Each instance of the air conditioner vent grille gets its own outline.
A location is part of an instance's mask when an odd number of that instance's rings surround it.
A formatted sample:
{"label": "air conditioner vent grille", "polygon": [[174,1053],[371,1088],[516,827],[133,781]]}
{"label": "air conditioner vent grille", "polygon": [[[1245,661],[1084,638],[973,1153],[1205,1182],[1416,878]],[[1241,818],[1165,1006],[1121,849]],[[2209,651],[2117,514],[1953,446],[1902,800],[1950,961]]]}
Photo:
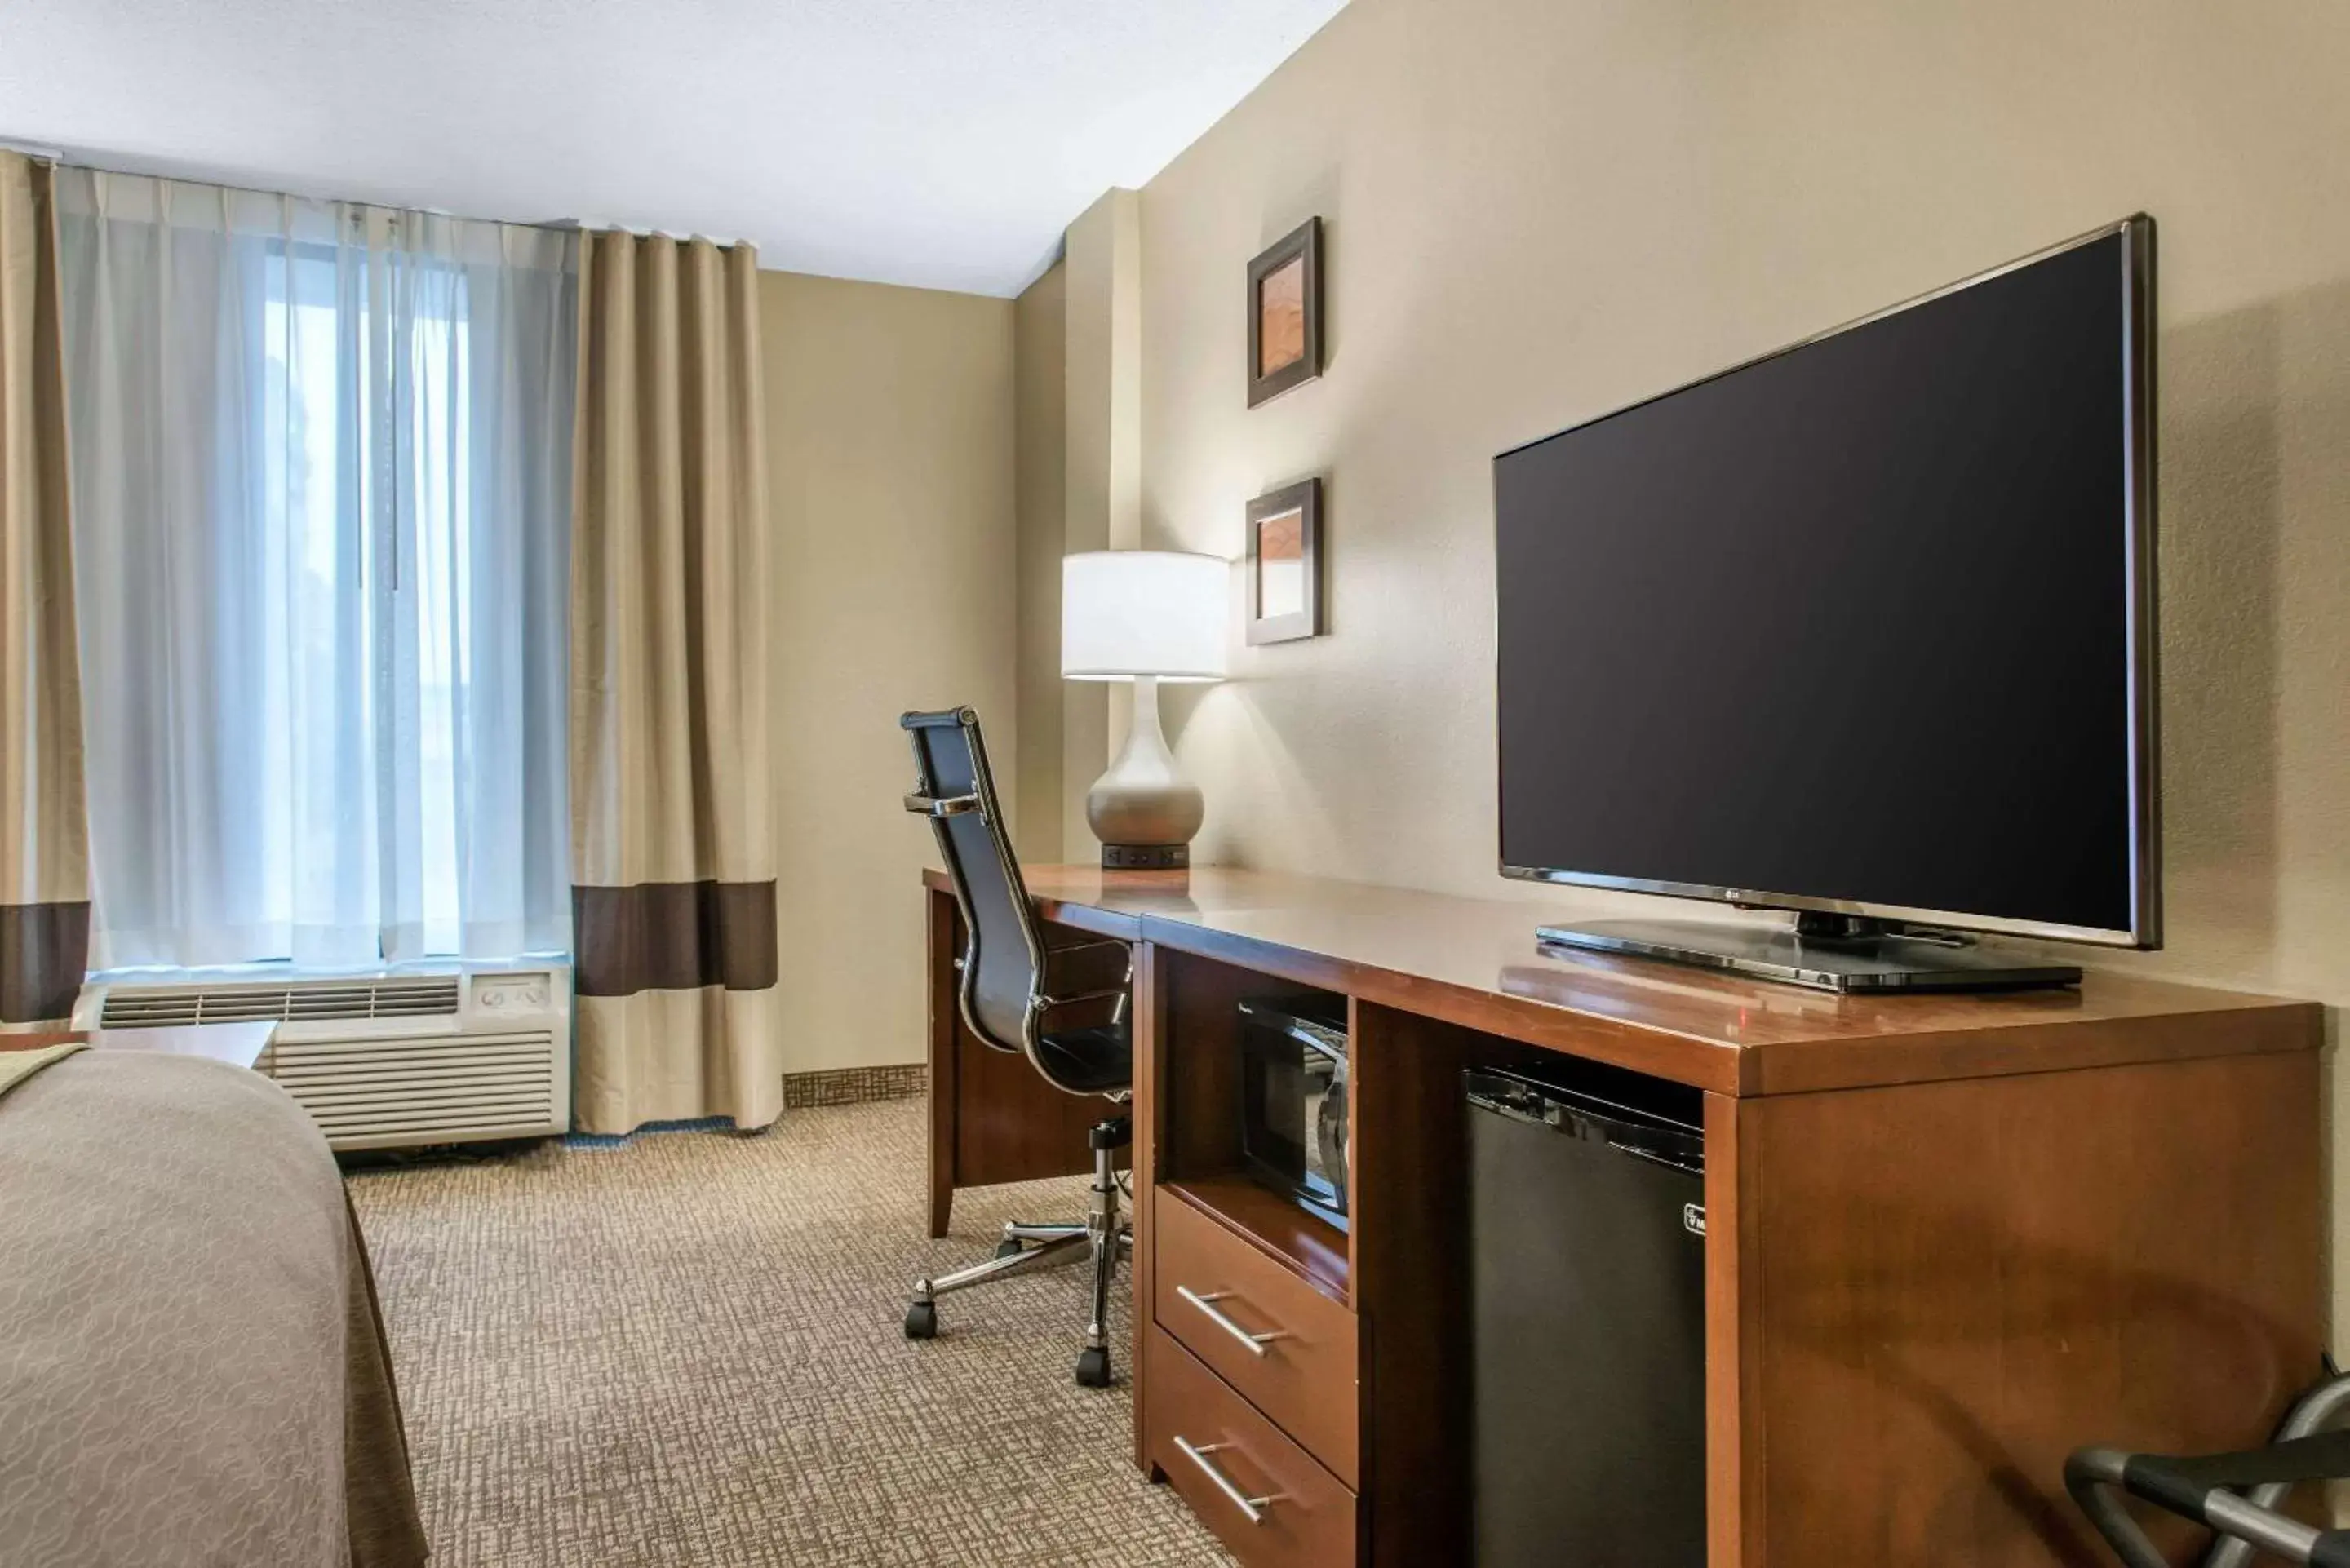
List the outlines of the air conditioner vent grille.
{"label": "air conditioner vent grille", "polygon": [[449,1140],[469,1136],[517,1136],[545,1131],[558,1123],[559,1075],[565,1064],[556,1037],[546,1032],[519,1031],[432,1037],[394,1036],[382,1039],[278,1040],[266,1052],[262,1066],[313,1117],[333,1144]]}
{"label": "air conditioner vent grille", "polygon": [[108,988],[99,1026],[109,1028],[179,1027],[233,1022],[360,1020],[454,1016],[460,1009],[460,979],[453,975],[426,975],[350,981],[299,981],[282,982],[238,982],[193,986],[112,984]]}

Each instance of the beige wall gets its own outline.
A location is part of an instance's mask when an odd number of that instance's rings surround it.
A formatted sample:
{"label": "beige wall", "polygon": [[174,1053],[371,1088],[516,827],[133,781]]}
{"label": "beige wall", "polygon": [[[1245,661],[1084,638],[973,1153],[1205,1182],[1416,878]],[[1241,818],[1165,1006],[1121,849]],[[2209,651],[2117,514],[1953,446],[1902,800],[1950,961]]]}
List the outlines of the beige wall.
{"label": "beige wall", "polygon": [[895,721],[902,710],[970,704],[982,711],[1003,787],[1017,800],[1014,681],[1014,308],[1011,301],[764,272],[761,290],[776,580],[773,602],[782,1000],[787,1072],[921,1060],[925,1054],[920,869],[935,857],[930,830],[898,807],[913,777],[909,748]]}
{"label": "beige wall", "polygon": [[1015,306],[1017,571],[1017,631],[1020,803],[1015,818],[1015,848],[1025,862],[1049,865],[1064,858],[1064,685],[1059,675],[1060,562],[1066,551],[1066,265],[1057,262],[1018,297]]}
{"label": "beige wall", "polygon": [[1099,853],[1084,812],[1087,791],[1110,760],[1112,736],[1124,737],[1132,691],[1125,683],[1064,681],[1059,678],[1060,561],[1067,554],[1138,546],[1141,535],[1141,325],[1139,199],[1133,190],[1107,192],[1066,229],[1063,257],[1024,293],[1016,306],[1019,392],[1020,688],[1023,718],[1021,852],[1030,863],[1092,859]]}
{"label": "beige wall", "polygon": [[[2334,194],[2350,129],[2350,11],[2276,0],[2219,7],[2177,0],[2126,7],[2064,0],[1887,6],[1873,0],[1358,0],[1143,191],[1144,542],[1239,555],[1243,501],[1304,473],[1327,474],[1328,638],[1235,653],[1235,680],[1179,702],[1180,751],[1208,793],[1201,857],[1495,895],[1490,457],[1499,450],[2143,207],[2160,222],[2160,422],[2168,950],[2126,966],[2350,1002],[2350,206]],[[1327,223],[1328,375],[1256,411],[1244,408],[1242,279],[1250,254],[1316,212]]]}
{"label": "beige wall", "polygon": [[[1065,234],[1064,409],[1064,553],[1137,547],[1140,541],[1141,442],[1141,361],[1139,198],[1133,190],[1107,191],[1071,223]],[[1110,760],[1112,736],[1123,736],[1131,703],[1130,685],[1065,681],[1062,701],[1063,851],[1069,860],[1091,860],[1099,851],[1085,815],[1085,794]]]}

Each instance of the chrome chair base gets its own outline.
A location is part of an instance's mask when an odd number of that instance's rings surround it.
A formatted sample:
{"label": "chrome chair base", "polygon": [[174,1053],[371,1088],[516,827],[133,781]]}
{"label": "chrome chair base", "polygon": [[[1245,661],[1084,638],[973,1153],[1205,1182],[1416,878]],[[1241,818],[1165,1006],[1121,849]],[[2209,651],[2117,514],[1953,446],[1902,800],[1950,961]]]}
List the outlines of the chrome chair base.
{"label": "chrome chair base", "polygon": [[2071,1495],[2127,1568],[2168,1568],[2172,1559],[2158,1549],[2124,1505],[2125,1495],[2137,1496],[2212,1530],[2215,1539],[2197,1563],[2199,1568],[2247,1568],[2258,1551],[2300,1564],[2339,1561],[2350,1532],[2323,1531],[2282,1511],[2299,1480],[2333,1481],[2350,1476],[2345,1463],[2340,1419],[2350,1407],[2350,1378],[2336,1372],[2329,1355],[2324,1362],[2330,1376],[2295,1402],[2265,1449],[2205,1458],[2169,1459],[2099,1447],[2079,1449],[2064,1462],[2064,1481]]}
{"label": "chrome chair base", "polygon": [[1107,1387],[1113,1382],[1107,1338],[1109,1294],[1119,1261],[1131,1254],[1132,1229],[1120,1214],[1116,1153],[1130,1142],[1130,1122],[1122,1117],[1097,1125],[1088,1134],[1095,1158],[1088,1215],[1083,1223],[1006,1223],[994,1257],[938,1277],[918,1281],[903,1325],[908,1339],[927,1340],[938,1334],[937,1297],[993,1281],[1088,1262],[1092,1267],[1091,1315],[1075,1372],[1076,1380],[1086,1386]]}

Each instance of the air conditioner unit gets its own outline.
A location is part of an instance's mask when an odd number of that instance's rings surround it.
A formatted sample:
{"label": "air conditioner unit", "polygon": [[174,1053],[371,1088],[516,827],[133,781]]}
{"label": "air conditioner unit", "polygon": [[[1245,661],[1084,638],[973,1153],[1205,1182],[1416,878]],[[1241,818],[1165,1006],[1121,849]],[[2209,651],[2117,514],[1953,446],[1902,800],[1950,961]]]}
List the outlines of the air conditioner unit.
{"label": "air conditioner unit", "polygon": [[224,971],[120,972],[92,976],[74,1010],[74,1027],[115,1030],[276,1021],[270,1042],[256,1064],[308,1111],[335,1149],[363,1149],[559,1135],[569,1129],[571,1090],[572,974],[563,961],[413,966],[375,972],[279,978],[252,968]]}

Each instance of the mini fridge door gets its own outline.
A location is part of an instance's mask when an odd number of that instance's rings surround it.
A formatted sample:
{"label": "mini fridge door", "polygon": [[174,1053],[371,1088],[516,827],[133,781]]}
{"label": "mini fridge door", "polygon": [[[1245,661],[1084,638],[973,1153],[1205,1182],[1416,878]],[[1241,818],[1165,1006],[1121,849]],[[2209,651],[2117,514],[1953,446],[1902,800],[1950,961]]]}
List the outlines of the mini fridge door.
{"label": "mini fridge door", "polygon": [[1475,1562],[1482,1568],[1545,1568],[1563,1563],[1607,1564],[1608,1568],[1704,1568],[1705,1551],[1703,1141],[1698,1129],[1504,1074],[1466,1074],[1471,1174]]}

